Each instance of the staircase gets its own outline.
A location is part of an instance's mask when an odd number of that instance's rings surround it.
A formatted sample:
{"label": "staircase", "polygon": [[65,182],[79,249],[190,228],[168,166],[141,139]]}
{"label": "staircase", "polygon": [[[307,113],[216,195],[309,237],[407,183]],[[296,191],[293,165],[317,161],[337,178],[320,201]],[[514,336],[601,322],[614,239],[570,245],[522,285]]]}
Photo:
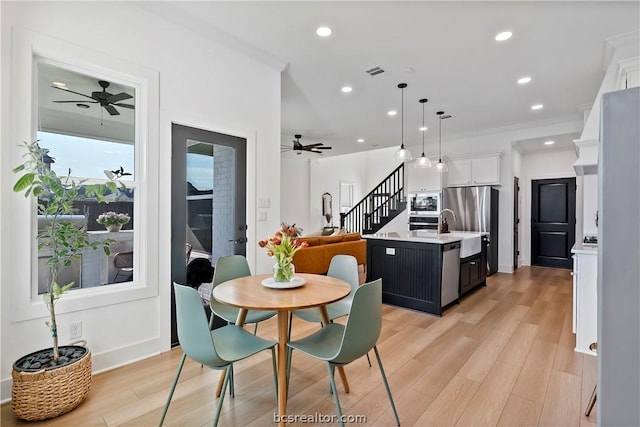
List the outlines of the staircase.
{"label": "staircase", "polygon": [[404,163],[402,163],[384,179],[369,193],[348,212],[340,214],[340,227],[351,232],[359,232],[362,234],[370,234],[375,233],[388,223],[406,208],[406,204],[404,192]]}

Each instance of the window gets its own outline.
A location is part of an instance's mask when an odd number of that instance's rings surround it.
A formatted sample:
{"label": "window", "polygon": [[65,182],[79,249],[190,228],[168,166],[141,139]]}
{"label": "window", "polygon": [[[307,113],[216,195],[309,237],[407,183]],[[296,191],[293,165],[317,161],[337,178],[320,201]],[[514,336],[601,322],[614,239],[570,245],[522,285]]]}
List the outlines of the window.
{"label": "window", "polygon": [[[120,274],[116,278],[112,261],[96,251],[82,254],[77,265],[72,265],[67,277],[92,275],[110,286],[86,286],[91,282],[80,283],[78,289],[68,293],[55,309],[60,314],[88,310],[157,296],[159,291],[158,276],[160,245],[158,193],[163,192],[158,153],[159,73],[142,65],[108,55],[96,50],[27,30],[17,29],[14,34],[14,48],[11,54],[14,73],[11,102],[12,117],[11,138],[15,143],[2,144],[3,157],[12,167],[23,162],[24,151],[18,144],[42,138],[42,144],[49,144],[53,168],[70,168],[77,178],[88,178],[86,185],[104,179],[100,169],[125,168],[132,174],[126,181],[128,202],[132,209],[131,221],[122,231],[110,234],[123,238],[128,235],[133,248],[134,280]],[[4,192],[3,199],[14,204],[11,210],[3,210],[3,225],[11,224],[11,234],[16,239],[11,251],[5,252],[3,262],[12,267],[4,272],[11,291],[11,321],[17,322],[49,316],[38,289],[40,265],[46,262],[46,254],[39,253],[36,238],[38,223],[34,199]],[[98,234],[108,232],[86,217],[79,219]],[[73,156],[66,154],[65,144],[71,144]],[[114,202],[101,207],[120,209]],[[77,213],[84,216],[84,206]],[[59,137],[66,142],[53,141]],[[61,82],[68,90],[53,87],[62,87]],[[34,238],[22,239],[30,234]]]}
{"label": "window", "polygon": [[[110,239],[114,241],[110,246],[111,254],[107,255],[101,250],[85,249],[72,265],[60,270],[61,285],[72,281],[76,284],[71,290],[88,288],[133,280],[135,269],[134,225],[135,221],[135,111],[136,93],[135,88],[59,67],[40,57],[36,57],[37,70],[38,118],[37,138],[40,146],[48,150],[50,168],[59,176],[69,175],[76,182],[104,183],[108,180],[105,171],[126,171],[121,181],[128,188],[107,194],[108,203],[100,203],[94,199],[86,198],[74,204],[75,211],[70,220],[80,226],[86,227],[91,240]],[[46,245],[38,249],[37,295],[45,293],[50,279],[46,262],[50,257],[50,250]],[[109,231],[98,222],[101,215],[111,211],[129,218],[120,231]],[[40,233],[49,225],[48,216],[38,215],[36,232]],[[44,199],[39,199],[39,204],[46,203]]]}

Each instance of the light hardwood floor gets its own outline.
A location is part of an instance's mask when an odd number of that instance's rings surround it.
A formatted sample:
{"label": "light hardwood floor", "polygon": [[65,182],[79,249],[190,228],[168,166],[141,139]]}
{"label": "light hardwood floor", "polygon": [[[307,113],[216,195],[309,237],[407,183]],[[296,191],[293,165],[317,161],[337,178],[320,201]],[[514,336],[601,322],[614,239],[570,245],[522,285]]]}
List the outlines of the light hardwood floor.
{"label": "light hardwood floor", "polygon": [[[383,328],[378,347],[403,426],[498,426],[581,426],[596,425],[597,405],[588,419],[583,413],[596,380],[596,358],[574,352],[575,339],[572,331],[572,281],[568,270],[524,267],[511,274],[496,274],[488,278],[486,287],[479,288],[438,317],[390,306],[383,306]],[[181,353],[178,348],[158,356],[95,376],[88,398],[72,413],[41,423],[25,423],[15,419],[8,404],[1,407],[2,427],[21,425],[72,426],[157,426]],[[236,364],[236,395],[225,399],[219,426],[272,426],[275,403],[269,352]],[[167,416],[166,426],[205,426],[211,424],[214,412],[214,395],[219,373],[187,360]],[[372,369],[363,358],[346,367],[352,393],[344,394],[338,381],[343,413],[350,415],[364,415],[368,426],[391,426],[395,424],[375,360]],[[294,352],[288,408],[288,414],[335,414],[325,365]],[[293,338],[304,336],[319,327],[296,319],[293,326]],[[259,325],[258,335],[276,339],[277,327],[275,318]]]}

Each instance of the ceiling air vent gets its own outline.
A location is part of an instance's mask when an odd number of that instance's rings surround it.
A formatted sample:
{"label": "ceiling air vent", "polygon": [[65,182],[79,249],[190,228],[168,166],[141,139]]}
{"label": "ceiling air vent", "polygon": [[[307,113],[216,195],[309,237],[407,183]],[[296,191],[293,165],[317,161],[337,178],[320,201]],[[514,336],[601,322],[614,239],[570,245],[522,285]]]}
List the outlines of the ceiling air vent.
{"label": "ceiling air vent", "polygon": [[376,66],[366,70],[364,71],[371,76],[376,76],[381,74],[385,72],[381,67]]}

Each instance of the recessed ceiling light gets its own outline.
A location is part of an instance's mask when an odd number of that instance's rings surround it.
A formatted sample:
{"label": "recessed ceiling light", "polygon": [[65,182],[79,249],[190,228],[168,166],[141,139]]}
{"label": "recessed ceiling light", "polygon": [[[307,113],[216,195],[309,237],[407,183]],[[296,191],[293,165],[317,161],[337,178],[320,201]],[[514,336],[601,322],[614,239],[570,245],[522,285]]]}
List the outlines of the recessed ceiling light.
{"label": "recessed ceiling light", "polygon": [[397,111],[393,110],[389,110],[387,114],[390,116],[394,116],[397,115]]}
{"label": "recessed ceiling light", "polygon": [[66,89],[66,84],[62,82],[55,81],[51,83],[57,87],[62,89]]}
{"label": "recessed ceiling light", "polygon": [[332,30],[328,27],[321,26],[323,27],[319,27],[316,31],[317,35],[322,37],[326,37],[332,34]]}
{"label": "recessed ceiling light", "polygon": [[364,143],[366,141],[362,138],[360,138],[356,140],[358,141],[356,142],[360,143]]}
{"label": "recessed ceiling light", "polygon": [[512,33],[509,31],[505,31],[496,35],[495,38],[496,41],[504,41],[509,39],[512,37]]}
{"label": "recessed ceiling light", "polygon": [[424,126],[422,126],[418,129],[421,131],[425,131],[428,130],[428,127]]}
{"label": "recessed ceiling light", "polygon": [[553,145],[554,143],[554,141],[552,140],[547,140],[549,141],[545,141],[544,144],[547,145]]}
{"label": "recessed ceiling light", "polygon": [[534,104],[536,105],[532,105],[531,108],[533,110],[539,110],[543,108],[543,105],[541,104]]}
{"label": "recessed ceiling light", "polygon": [[530,82],[532,77],[526,76],[517,80],[517,83],[520,84],[525,84]]}
{"label": "recessed ceiling light", "polygon": [[341,88],[341,91],[344,93],[348,93],[352,92],[352,87],[348,86],[345,86]]}

